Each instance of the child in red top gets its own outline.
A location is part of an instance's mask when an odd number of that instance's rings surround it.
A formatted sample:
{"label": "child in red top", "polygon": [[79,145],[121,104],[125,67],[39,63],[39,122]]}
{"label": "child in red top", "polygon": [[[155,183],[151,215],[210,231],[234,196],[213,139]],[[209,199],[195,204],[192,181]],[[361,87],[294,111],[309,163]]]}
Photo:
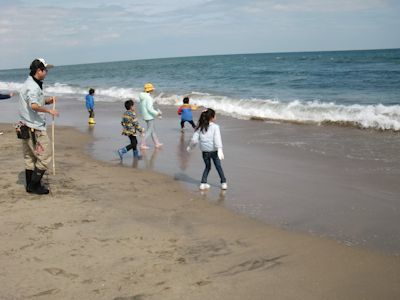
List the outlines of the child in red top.
{"label": "child in red top", "polygon": [[181,132],[185,131],[184,130],[184,124],[185,122],[189,122],[192,125],[193,129],[196,127],[193,121],[192,109],[193,110],[195,110],[197,107],[189,104],[189,97],[184,97],[183,101],[183,105],[179,107],[178,111],[178,115],[182,116],[181,117],[181,123],[180,121],[181,127]]}

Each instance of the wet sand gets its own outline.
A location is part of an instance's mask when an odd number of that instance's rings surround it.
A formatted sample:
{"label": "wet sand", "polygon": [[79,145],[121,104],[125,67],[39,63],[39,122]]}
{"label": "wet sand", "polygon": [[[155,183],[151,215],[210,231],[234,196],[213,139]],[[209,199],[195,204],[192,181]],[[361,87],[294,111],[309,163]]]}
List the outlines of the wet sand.
{"label": "wet sand", "polygon": [[[391,254],[400,255],[400,187],[398,180],[400,173],[400,133],[370,131],[344,127],[270,123],[255,121],[240,120],[218,115],[217,120],[221,127],[226,159],[222,162],[230,189],[224,194],[220,193],[218,176],[214,168],[210,173],[209,182],[212,186],[211,190],[202,196],[206,199],[267,223],[288,229],[331,238],[351,246],[361,246]],[[199,149],[195,149],[190,155],[185,150],[192,133],[189,127],[183,135],[179,132],[179,120],[175,109],[163,106],[164,117],[156,123],[160,138],[166,145],[159,151],[151,149],[145,153],[145,160],[138,163],[135,167],[160,171],[185,184],[189,190],[196,193],[204,166]],[[112,163],[118,163],[114,150],[126,144],[127,138],[120,135],[121,103],[99,103],[97,110],[98,124],[93,128],[87,126],[85,111],[77,111],[76,101],[65,109],[65,120],[74,120],[73,124],[97,139],[87,150],[96,158]],[[125,166],[132,167],[132,156],[128,155],[124,161]],[[200,111],[195,112],[196,119]]]}
{"label": "wet sand", "polygon": [[[220,193],[218,176],[213,168],[208,181],[213,186],[209,192],[201,194],[197,190],[203,167],[200,151],[196,149],[190,154],[186,153],[185,148],[192,131],[189,127],[183,135],[179,130],[179,119],[176,113],[176,107],[162,107],[165,116],[156,123],[159,135],[165,146],[159,151],[151,149],[144,153],[144,160],[134,164],[131,155],[125,155],[124,167],[159,171],[171,176],[185,186],[192,193],[208,201],[275,226],[295,231],[333,239],[349,246],[363,247],[390,254],[400,255],[400,187],[398,183],[400,172],[400,161],[398,154],[400,147],[400,133],[370,131],[344,127],[286,124],[270,122],[239,120],[218,115],[218,122],[221,126],[226,159],[222,162],[230,186],[226,193]],[[96,124],[93,128],[86,125],[87,116],[82,103],[75,100],[61,99],[58,105],[62,113],[56,124],[73,126],[96,138],[85,147],[87,152],[96,158],[116,165],[120,164],[114,151],[127,143],[126,137],[120,135],[120,120],[123,103],[96,103]],[[5,111],[16,110],[13,102],[2,102]],[[10,116],[2,114],[2,120]]]}
{"label": "wet sand", "polygon": [[46,196],[29,195],[25,192],[23,166],[20,145],[10,125],[1,125],[0,145],[2,170],[0,196],[0,267],[0,299],[390,299],[398,299],[400,295],[400,258],[339,244],[335,241],[299,233],[294,233],[272,227],[205,200],[201,195],[190,192],[172,177],[150,171],[94,160],[82,150],[91,138],[71,128],[56,128],[56,175],[49,175],[45,180],[50,184],[51,194]]}

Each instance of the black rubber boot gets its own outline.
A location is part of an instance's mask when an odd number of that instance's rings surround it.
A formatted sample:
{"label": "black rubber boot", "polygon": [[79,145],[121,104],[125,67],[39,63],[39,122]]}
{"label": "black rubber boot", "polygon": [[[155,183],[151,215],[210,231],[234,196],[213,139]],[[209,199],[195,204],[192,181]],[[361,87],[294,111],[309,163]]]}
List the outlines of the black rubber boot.
{"label": "black rubber boot", "polygon": [[32,174],[31,181],[28,187],[28,193],[32,193],[41,195],[50,193],[49,192],[49,190],[43,186],[41,184],[41,180],[46,170],[40,170],[36,168],[35,169]]}
{"label": "black rubber boot", "polygon": [[28,193],[28,188],[31,182],[32,174],[33,174],[33,170],[31,170],[25,169],[26,185],[26,190]]}

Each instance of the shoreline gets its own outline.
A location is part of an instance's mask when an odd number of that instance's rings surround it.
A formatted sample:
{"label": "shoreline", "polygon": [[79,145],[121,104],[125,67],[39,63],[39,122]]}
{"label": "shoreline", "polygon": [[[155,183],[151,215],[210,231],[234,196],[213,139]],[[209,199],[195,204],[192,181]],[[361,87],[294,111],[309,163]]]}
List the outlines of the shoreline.
{"label": "shoreline", "polygon": [[57,128],[65,139],[56,141],[56,176],[49,175],[51,194],[47,196],[30,195],[24,191],[23,168],[20,145],[11,126],[2,124],[0,128],[5,133],[0,137],[3,167],[0,209],[1,221],[0,235],[3,241],[0,247],[0,291],[3,299],[39,298],[44,299],[72,299],[76,298],[95,299],[203,299],[264,299],[269,297],[280,299],[396,299],[400,294],[400,258],[353,247],[348,247],[331,240],[287,231],[267,225],[204,200],[197,195],[190,193],[171,177],[156,172],[122,167],[93,159],[83,152],[89,136],[71,128]]}
{"label": "shoreline", "polygon": [[[142,170],[153,170],[166,174],[186,187],[188,191],[204,199],[279,228],[332,239],[347,245],[361,247],[394,255],[400,255],[400,234],[397,229],[400,224],[400,187],[396,181],[400,172],[398,153],[400,145],[400,134],[331,126],[298,125],[233,119],[219,114],[217,121],[221,126],[225,157],[223,167],[228,180],[229,189],[224,193],[220,193],[218,176],[213,168],[208,179],[212,189],[206,193],[199,193],[198,186],[204,165],[198,148],[189,154],[184,150],[192,131],[187,129],[184,134],[180,133],[176,107],[162,106],[163,119],[156,121],[157,130],[164,147],[159,150],[150,149],[144,153],[144,159],[135,165],[130,154],[125,156],[123,165],[130,168],[138,168]],[[87,113],[82,109],[83,102],[61,98],[58,105],[62,116],[56,120],[57,126],[71,126],[95,139],[85,147],[85,151],[96,159],[115,165],[119,165],[119,159],[115,153],[117,149],[127,144],[127,138],[121,135],[120,121],[123,103],[97,103],[96,110],[97,125],[91,127],[87,125]],[[17,104],[10,101],[2,103],[4,110],[0,115],[1,119],[10,121]],[[198,118],[199,109],[194,115],[194,119]]]}

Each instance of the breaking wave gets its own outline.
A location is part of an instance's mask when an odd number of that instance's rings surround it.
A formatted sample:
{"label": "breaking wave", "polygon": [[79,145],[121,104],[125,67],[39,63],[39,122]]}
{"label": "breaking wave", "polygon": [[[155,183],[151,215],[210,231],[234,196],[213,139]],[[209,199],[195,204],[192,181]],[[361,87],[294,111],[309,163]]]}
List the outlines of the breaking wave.
{"label": "breaking wave", "polygon": [[[242,119],[254,119],[271,120],[289,122],[322,124],[327,123],[342,125],[349,125],[366,129],[389,130],[400,131],[400,105],[385,105],[381,104],[369,105],[358,104],[348,105],[340,105],[333,102],[328,103],[319,101],[306,101],[298,100],[287,102],[276,99],[238,99],[198,92],[193,92],[189,95],[192,103],[201,106],[212,108],[223,114]],[[132,88],[110,87],[108,88],[96,88],[96,101],[105,102],[119,102],[129,98],[137,98],[142,88]],[[71,97],[84,102],[84,96],[88,92],[86,88],[59,83],[56,83],[45,88],[45,93]],[[155,100],[162,105],[180,105],[183,95],[161,93],[155,96]],[[17,90],[22,87],[22,83],[8,82],[0,82],[0,90]]]}

